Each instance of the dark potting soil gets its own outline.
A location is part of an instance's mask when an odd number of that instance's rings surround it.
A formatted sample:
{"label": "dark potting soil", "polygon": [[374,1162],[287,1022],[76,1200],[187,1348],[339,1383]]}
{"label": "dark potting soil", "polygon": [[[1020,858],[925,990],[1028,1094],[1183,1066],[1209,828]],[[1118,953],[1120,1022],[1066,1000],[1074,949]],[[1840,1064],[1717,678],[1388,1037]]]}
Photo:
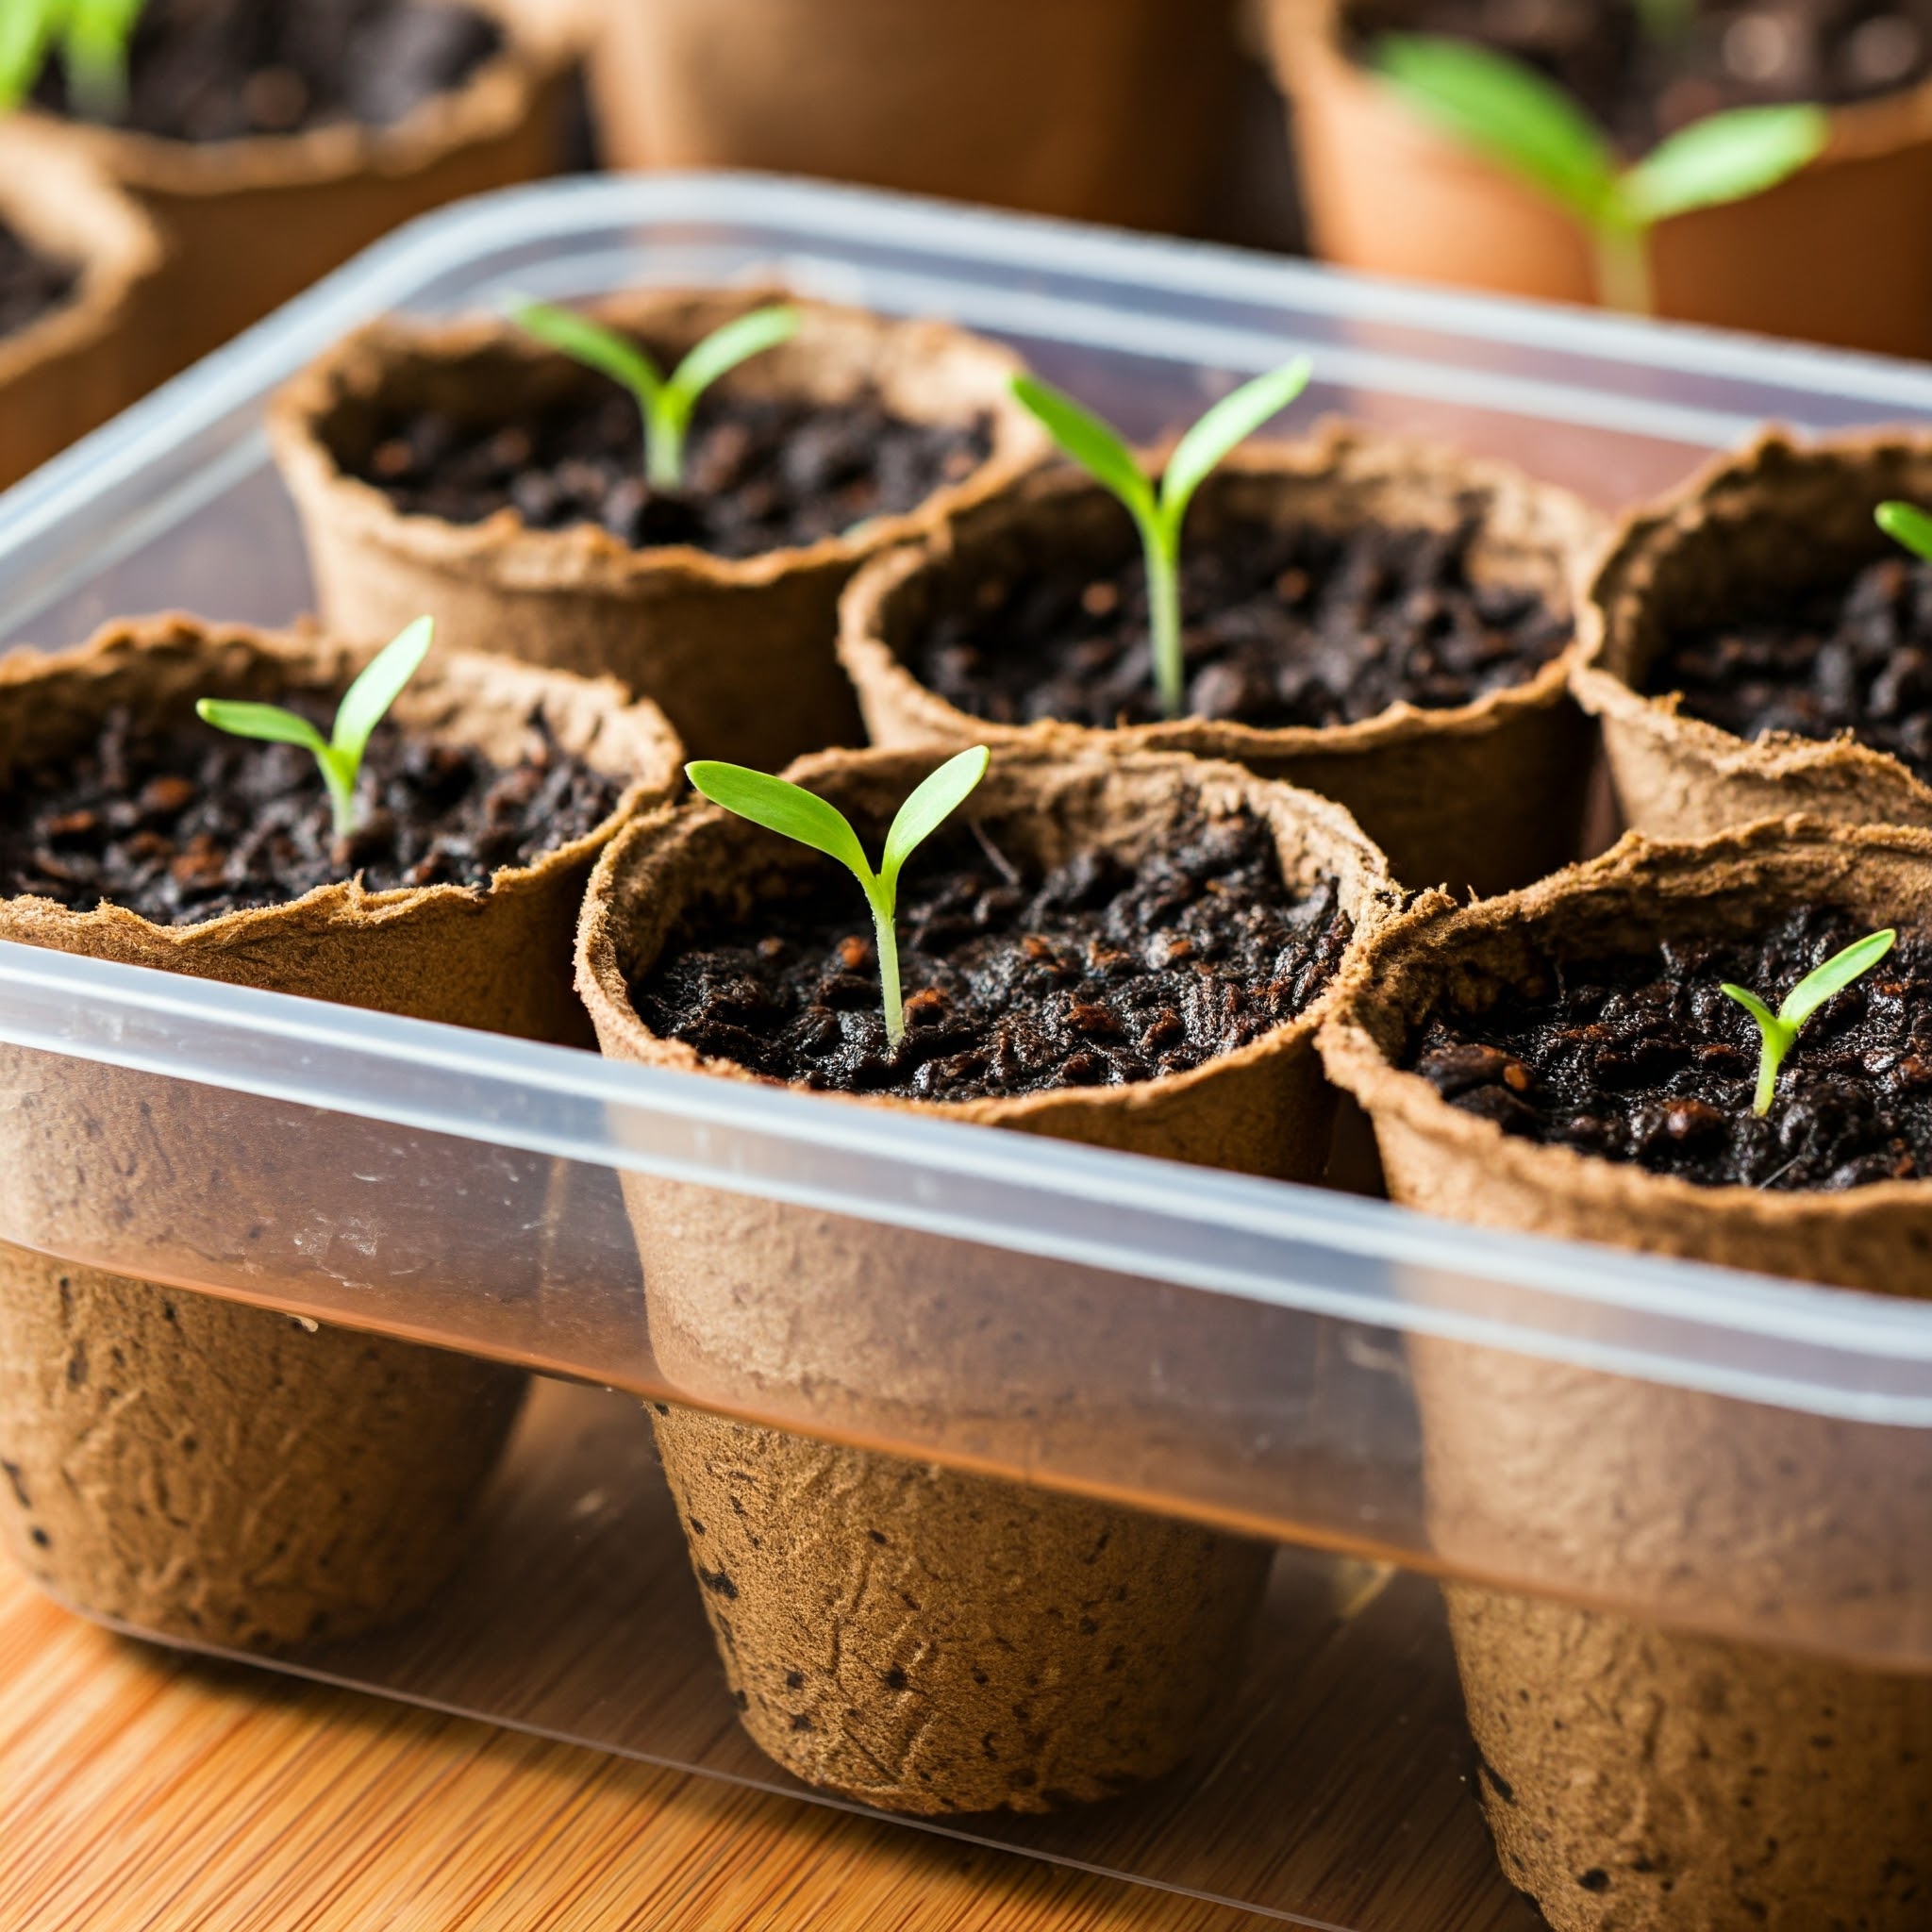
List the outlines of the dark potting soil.
{"label": "dark potting soil", "polygon": [[1355,0],[1347,13],[1352,50],[1366,59],[1382,35],[1392,32],[1431,33],[1476,41],[1541,69],[1575,97],[1624,152],[1636,156],[1693,121],[1734,107],[1776,102],[1848,103],[1898,91],[1932,73],[1932,0],[1688,0],[1684,28],[1669,35],[1646,33],[1635,0]]}
{"label": "dark potting soil", "polygon": [[701,398],[687,442],[683,491],[653,491],[642,478],[642,429],[636,402],[621,391],[602,387],[509,420],[464,423],[426,410],[390,422],[355,475],[383,491],[397,510],[469,525],[509,508],[537,531],[595,524],[634,547],[690,544],[723,558],[740,558],[833,537],[870,518],[910,511],[942,487],[962,481],[986,460],[992,443],[988,421],[951,426],[897,419],[871,393],[838,407],[739,396],[715,389]]}
{"label": "dark potting soil", "polygon": [[[1182,593],[1188,706],[1191,715],[1265,728],[1336,725],[1371,718],[1401,700],[1425,709],[1455,708],[1531,678],[1569,644],[1573,626],[1528,590],[1471,582],[1467,556],[1477,526],[1473,520],[1447,531],[1370,525],[1337,533],[1314,525],[1234,524],[1184,550]],[[1078,567],[974,585],[970,604],[943,613],[905,654],[908,670],[927,687],[968,714],[1008,724],[1054,719],[1100,727],[1158,721],[1142,564],[1138,554],[1114,570]]]}
{"label": "dark potting soil", "polygon": [[1756,1024],[1719,989],[1727,980],[1754,991],[1774,1009],[1803,975],[1871,929],[1832,909],[1790,913],[1757,941],[1674,941],[1649,954],[1553,964],[1546,987],[1507,997],[1479,1016],[1436,1016],[1422,1032],[1409,1063],[1451,1103],[1521,1135],[1705,1185],[1739,1184],[1779,1190],[1840,1191],[1881,1180],[1932,1175],[1932,941],[1907,933],[1880,965],[1815,1012],[1785,1059],[1771,1113],[1759,1120],[1751,1111],[1760,1057]]}
{"label": "dark potting soil", "polygon": [[[131,43],[128,108],[121,125],[158,138],[199,143],[293,134],[344,120],[380,128],[393,125],[438,94],[459,87],[506,45],[503,28],[491,15],[455,0],[148,0]],[[35,97],[55,112],[71,112],[69,79],[57,58],[43,75]]]}
{"label": "dark potting soil", "polygon": [[0,339],[19,331],[72,297],[79,276],[71,265],[41,255],[6,222],[0,220]]}
{"label": "dark potting soil", "polygon": [[1729,625],[1672,638],[1651,672],[1647,688],[1652,692],[1681,691],[1686,712],[1749,740],[1773,731],[1823,740],[1849,731],[1861,742],[1898,758],[1921,778],[1932,783],[1932,566],[1896,554],[1871,563],[1850,582],[1766,595]]}
{"label": "dark potting soil", "polygon": [[[406,736],[391,724],[379,725],[365,755],[358,792],[363,824],[347,842],[335,841],[326,792],[314,758],[299,747],[239,740],[194,720],[161,726],[117,710],[91,744],[44,767],[23,771],[0,801],[0,895],[37,894],[79,911],[112,903],[160,924],[187,924],[242,909],[277,905],[358,873],[370,891],[444,884],[486,888],[495,869],[524,864],[594,829],[615,808],[624,787],[555,745],[540,717],[532,719],[541,744],[525,763],[501,769],[474,750]],[[285,701],[327,733],[334,704],[298,698]]]}
{"label": "dark potting soil", "polygon": [[897,1053],[887,1047],[871,923],[851,876],[826,863],[798,898],[766,907],[754,925],[730,926],[701,913],[631,991],[638,1012],[652,1031],[771,1077],[819,1089],[949,1101],[1137,1082],[1188,1070],[1247,1044],[1305,1008],[1332,979],[1353,929],[1331,883],[1301,895],[1284,886],[1271,834],[1262,823],[1244,815],[1194,824],[1137,865],[1089,851],[1041,878],[1029,878],[971,831],[950,831],[916,859],[902,891],[898,929],[908,1028]]}

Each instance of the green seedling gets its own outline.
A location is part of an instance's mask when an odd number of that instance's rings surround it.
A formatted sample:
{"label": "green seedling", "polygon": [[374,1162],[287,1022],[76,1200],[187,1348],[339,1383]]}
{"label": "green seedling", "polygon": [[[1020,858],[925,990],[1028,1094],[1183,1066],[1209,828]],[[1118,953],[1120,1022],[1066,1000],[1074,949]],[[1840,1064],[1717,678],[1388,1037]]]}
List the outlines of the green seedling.
{"label": "green seedling", "polygon": [[265,703],[203,698],[196,703],[197,715],[205,722],[237,737],[301,745],[315,756],[330,798],[335,837],[344,841],[357,829],[356,791],[360,767],[373,732],[419,669],[433,641],[435,621],[425,616],[408,626],[364,668],[342,696],[327,741],[307,718],[281,707]]}
{"label": "green seedling", "polygon": [[1774,1013],[1757,994],[1733,983],[1723,983],[1721,991],[1747,1011],[1757,1025],[1761,1038],[1761,1058],[1753,1110],[1758,1118],[1770,1113],[1779,1071],[1805,1024],[1823,1004],[1870,971],[1891,950],[1896,939],[1895,929],[1886,929],[1868,936],[1838,953],[1801,979]]}
{"label": "green seedling", "polygon": [[881,865],[874,874],[849,821],[830,803],[784,779],[720,761],[697,761],[685,767],[691,784],[706,799],[747,820],[837,859],[852,873],[864,893],[875,930],[885,1023],[890,1044],[896,1050],[906,1031],[895,924],[896,902],[900,873],[908,857],[975,791],[989,767],[990,750],[983,745],[959,753],[930,774],[902,803],[888,832]]}
{"label": "green seedling", "polygon": [[125,118],[129,92],[129,46],[146,0],[0,0],[0,113],[17,108],[36,85],[51,53],[57,50],[66,71],[71,104],[81,118],[108,125]]}
{"label": "green seedling", "polygon": [[1190,428],[1174,448],[1158,486],[1144,475],[1126,441],[1108,425],[1054,387],[1029,375],[1013,378],[1012,393],[1041,422],[1063,452],[1124,503],[1138,526],[1144,550],[1155,675],[1163,715],[1178,719],[1185,707],[1180,597],[1180,551],[1183,522],[1199,485],[1236,445],[1297,398],[1308,383],[1310,364],[1300,359],[1248,382],[1217,403]]}
{"label": "green seedling", "polygon": [[1440,37],[1397,35],[1379,42],[1374,62],[1381,76],[1416,113],[1514,175],[1576,218],[1591,237],[1596,256],[1599,297],[1607,306],[1642,314],[1651,311],[1650,235],[1657,223],[1692,210],[1746,198],[1774,186],[1814,158],[1825,146],[1829,130],[1825,112],[1811,105],[1748,107],[1712,115],[1667,138],[1641,160],[1625,166],[1570,95],[1529,65],[1474,43]]}
{"label": "green seedling", "polygon": [[1879,505],[1874,513],[1875,522],[1884,532],[1923,560],[1932,561],[1932,516],[1909,503],[1889,500]]}
{"label": "green seedling", "polygon": [[636,399],[643,421],[646,480],[654,490],[672,491],[682,488],[686,439],[693,409],[703,392],[732,368],[795,337],[802,323],[798,309],[785,305],[767,306],[733,319],[694,346],[667,378],[648,352],[631,339],[575,311],[543,304],[518,301],[508,308],[511,320],[536,340],[621,384]]}

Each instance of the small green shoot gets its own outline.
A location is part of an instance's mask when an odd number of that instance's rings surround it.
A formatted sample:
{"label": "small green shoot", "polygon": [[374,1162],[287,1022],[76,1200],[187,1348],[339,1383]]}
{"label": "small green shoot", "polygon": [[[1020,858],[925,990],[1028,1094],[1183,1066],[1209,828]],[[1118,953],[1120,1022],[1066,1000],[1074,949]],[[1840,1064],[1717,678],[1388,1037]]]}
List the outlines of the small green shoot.
{"label": "small green shoot", "polygon": [[1112,427],[1061,391],[1030,375],[1014,377],[1011,392],[1045,426],[1064,453],[1116,496],[1132,515],[1141,538],[1145,558],[1155,675],[1163,715],[1179,718],[1186,707],[1180,601],[1180,552],[1182,526],[1191,502],[1203,480],[1235,446],[1303,393],[1311,369],[1305,358],[1249,381],[1215,404],[1182,437],[1170,457],[1158,487],[1143,474],[1129,445]]}
{"label": "small green shoot", "polygon": [[1394,35],[1378,42],[1374,62],[1384,80],[1416,113],[1519,178],[1578,220],[1593,239],[1601,301],[1612,308],[1647,314],[1654,305],[1649,260],[1650,230],[1669,217],[1761,193],[1814,159],[1829,139],[1828,117],[1815,105],[1777,105],[1742,108],[1709,116],[1669,137],[1640,160],[1626,166],[1567,92],[1525,62],[1472,42],[1430,36]]}
{"label": "small green shoot", "polygon": [[1880,504],[1874,514],[1880,529],[1923,560],[1932,561],[1932,516],[1909,503],[1899,501],[1889,501]]}
{"label": "small green shoot", "polygon": [[306,717],[273,704],[204,698],[197,702],[196,712],[204,722],[237,737],[300,745],[314,754],[329,794],[335,838],[345,841],[357,830],[356,790],[361,763],[373,732],[419,669],[433,641],[435,621],[427,617],[417,620],[378,654],[356,677],[341,699],[327,741]]}
{"label": "small green shoot", "polygon": [[1753,1109],[1755,1116],[1765,1117],[1773,1105],[1779,1070],[1805,1024],[1824,1003],[1869,972],[1890,951],[1896,940],[1896,929],[1886,929],[1868,936],[1839,952],[1800,980],[1774,1013],[1759,996],[1733,983],[1723,983],[1721,991],[1746,1010],[1757,1025],[1761,1038],[1760,1065]]}
{"label": "small green shoot", "polygon": [[803,320],[796,308],[784,304],[763,307],[733,319],[694,346],[667,379],[648,352],[631,339],[575,311],[540,303],[513,301],[508,308],[511,321],[539,341],[619,383],[634,396],[643,420],[646,478],[652,489],[670,492],[682,488],[685,442],[694,407],[704,391],[732,368],[795,337]]}
{"label": "small green shoot", "polygon": [[112,125],[125,118],[129,94],[129,47],[146,0],[0,0],[0,113],[17,108],[34,88],[52,51],[58,47],[67,76],[70,100],[78,118]]}
{"label": "small green shoot", "polygon": [[958,754],[930,774],[902,803],[887,834],[881,866],[875,874],[850,823],[833,805],[787,780],[732,764],[707,760],[687,764],[686,773],[696,791],[708,800],[751,822],[831,857],[848,868],[863,890],[874,924],[885,1023],[890,1045],[896,1051],[906,1031],[895,924],[896,900],[900,874],[907,859],[974,791],[987,772],[991,751],[982,745]]}

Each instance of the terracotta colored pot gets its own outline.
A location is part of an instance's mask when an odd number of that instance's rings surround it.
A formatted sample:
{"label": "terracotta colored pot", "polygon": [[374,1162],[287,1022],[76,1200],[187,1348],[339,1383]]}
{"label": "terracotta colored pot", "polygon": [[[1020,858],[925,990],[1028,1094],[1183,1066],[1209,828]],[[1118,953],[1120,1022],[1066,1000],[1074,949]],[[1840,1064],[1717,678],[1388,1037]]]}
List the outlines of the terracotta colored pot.
{"label": "terracotta colored pot", "polygon": [[[1403,881],[1496,891],[1548,873],[1575,856],[1588,759],[1588,726],[1564,696],[1568,658],[1553,662],[1528,682],[1452,709],[1426,710],[1403,703],[1354,725],[1265,729],[1199,718],[1097,730],[1048,722],[1019,727],[974,718],[917,682],[901,658],[910,641],[983,579],[1011,580],[1075,555],[1108,572],[1138,553],[1139,539],[1113,497],[1083,477],[1062,471],[1031,478],[932,533],[923,545],[886,556],[857,577],[841,604],[840,650],[874,743],[1180,751],[1236,761],[1257,774],[1331,797],[1348,808]],[[1575,563],[1597,541],[1597,518],[1577,500],[1501,466],[1420,444],[1329,425],[1308,441],[1241,451],[1201,487],[1186,528],[1190,546],[1212,546],[1218,528],[1245,521],[1452,527],[1482,505],[1472,567],[1487,580],[1534,586],[1555,608],[1567,609]]]}
{"label": "terracotta colored pot", "polygon": [[0,217],[38,252],[78,268],[79,281],[71,298],[21,330],[0,339],[0,490],[17,480],[133,401],[141,391],[139,338],[163,253],[159,237],[139,207],[64,143],[16,119],[0,122]]}
{"label": "terracotta colored pot", "polygon": [[[0,1520],[29,1572],[72,1606],[151,1630],[227,1646],[277,1649],[355,1634],[408,1613],[433,1593],[463,1550],[470,1512],[514,1416],[525,1378],[517,1371],[99,1272],[7,1245],[0,1257]],[[540,710],[562,747],[630,780],[617,811],[593,832],[473,891],[451,886],[366,892],[357,881],[322,888],[291,904],[167,928],[113,906],[80,913],[31,896],[0,901],[0,938],[133,964],[540,1039],[582,1038],[569,991],[570,937],[591,862],[630,814],[669,795],[678,780],[678,745],[658,715],[606,685],[440,653],[394,708],[405,726],[517,758]],[[0,1092],[0,1195],[6,1224],[70,1253],[247,1254],[250,1228],[280,1227],[312,1202],[304,1175],[354,1168],[335,1144],[367,1145],[356,1124],[312,1115],[279,1136],[236,1131],[219,1094],[46,1055],[8,1050]],[[291,688],[340,689],[366,653],[178,619],[107,630],[81,651],[0,662],[0,779],[60,742],[91,737],[111,707],[185,713],[197,694],[277,698]],[[531,1191],[527,1215],[541,1215],[547,1180],[541,1168],[504,1184]],[[385,1241],[382,1202],[372,1196],[358,1238]],[[411,1234],[425,1278],[439,1268],[435,1243]],[[311,1204],[325,1226],[346,1211],[340,1200]]]}
{"label": "terracotta colored pot", "polygon": [[1230,0],[930,0],[912,10],[891,0],[604,0],[608,25],[592,79],[611,163],[624,168],[745,168],[822,175],[1123,225],[1186,228],[1201,217],[1238,72]]}
{"label": "terracotta colored pot", "polygon": [[1590,583],[1578,619],[1584,647],[1572,679],[1579,703],[1600,717],[1612,778],[1626,824],[1657,836],[1698,837],[1771,814],[1798,811],[1840,822],[1932,825],[1932,790],[1895,757],[1847,739],[1818,741],[1777,732],[1751,741],[1683,712],[1677,694],[1642,695],[1653,667],[1676,629],[1722,622],[1748,593],[1847,581],[1874,558],[1901,553],[1872,521],[1875,505],[1890,498],[1932,499],[1932,435],[1892,431],[1836,439],[1808,448],[1773,431],[1738,454],[1720,458],[1673,495],[1626,518]]}
{"label": "terracotta colored pot", "polygon": [[298,134],[198,144],[84,124],[33,117],[87,154],[145,208],[168,243],[168,263],[144,331],[143,387],[152,387],[208,353],[410,219],[458,199],[548,175],[560,165],[564,75],[574,50],[566,21],[546,26],[531,0],[478,1],[505,18],[511,42],[459,89],[431,99],[391,128],[339,124]]}
{"label": "terracotta colored pot", "polygon": [[[1660,1932],[1856,1925],[1893,1932],[1923,1924],[1932,1843],[1932,1680],[1458,1585],[1450,1586],[1451,1620],[1473,1726],[1487,1767],[1481,1794],[1507,1872],[1561,1932]],[[1409,1346],[1423,1414],[1431,1537],[1452,1574],[1534,1579],[1576,1597],[1651,1604],[1660,1617],[1714,1631],[1776,1624],[1795,1644],[1879,1656],[1910,1644],[1932,1582],[1932,1448],[1922,1431],[1871,1427],[1480,1348],[1420,1340]],[[1924,1182],[1890,1182],[1832,1194],[1705,1187],[1507,1135],[1397,1066],[1425,1016],[1444,1004],[1478,1012],[1504,989],[1546,983],[1550,958],[1591,959],[1690,932],[1754,934],[1796,905],[1830,904],[1874,924],[1932,924],[1932,835],[1789,819],[1700,844],[1653,845],[1633,834],[1605,858],[1517,894],[1463,908],[1428,896],[1369,942],[1321,1039],[1330,1074],[1370,1111],[1394,1199],[1465,1222],[1613,1243],[1879,1292],[1922,1295],[1932,1208]]]}
{"label": "terracotta colored pot", "polygon": [[[1190,1750],[1223,1700],[1269,1563],[1266,1547],[1121,1508],[675,1409],[657,1413],[660,1451],[688,1524],[693,1561],[746,1728],[766,1752],[806,1781],[900,1811],[1035,1810],[1103,1795],[1167,1769]],[[661,1371],[693,1400],[758,1414],[804,1407],[831,1432],[918,1426],[986,1407],[988,1363],[1005,1362],[995,1402],[1093,1438],[1124,1419],[1069,1411],[1054,1378],[1084,1350],[1125,1351],[1118,1328],[1145,1310],[1104,1300],[1044,1308],[1009,1360],[1000,1357],[1011,1322],[991,1313],[1023,1262],[956,1243],[940,1262],[930,1239],[709,1189],[632,1177],[626,1192],[645,1270],[653,1348]],[[1273,828],[1289,879],[1334,878],[1360,936],[1387,917],[1391,899],[1379,858],[1338,808],[1224,766],[1166,755],[1060,758],[1025,748],[999,753],[967,813],[1000,851],[1046,865],[1098,844],[1131,856],[1199,811],[1252,810]],[[871,1098],[855,1102],[1252,1170],[1311,1176],[1326,1153],[1331,1105],[1310,1051],[1321,998],[1305,1014],[1224,1059],[1141,1085],[941,1105]],[[748,1081],[754,1074],[649,1032],[627,990],[702,900],[747,910],[813,859],[715,808],[692,806],[646,819],[600,863],[579,937],[579,984],[608,1057]],[[789,774],[838,802],[870,834],[934,761],[928,754],[874,752],[803,760]],[[1172,1324],[1140,1339],[1150,1358],[1173,1356]]]}
{"label": "terracotta colored pot", "polygon": [[[1932,82],[1904,92],[1832,110],[1830,145],[1817,160],[1760,196],[1669,219],[1654,231],[1652,266],[1657,312],[1667,317],[1910,356],[1932,356]],[[1585,303],[1600,300],[1591,247],[1578,224],[1507,173],[1421,121],[1344,54],[1338,38],[1341,0],[1269,0],[1276,75],[1291,100],[1301,183],[1317,252],[1347,267],[1553,300]]]}
{"label": "terracotta colored pot", "polygon": [[[861,561],[999,489],[1042,456],[1044,435],[1008,392],[1019,360],[991,342],[938,324],[900,322],[807,302],[800,335],[724,378],[742,393],[844,401],[872,385],[907,420],[956,423],[990,418],[994,447],[985,465],[909,515],[880,518],[837,538],[743,559],[722,559],[687,545],[635,549],[595,525],[533,532],[509,509],[474,526],[398,513],[380,491],[346,475],[342,465],[365,453],[387,411],[424,404],[487,419],[603,381],[494,319],[429,329],[389,322],[350,339],[292,383],[275,403],[270,423],[278,463],[301,511],[325,618],[347,636],[388,636],[423,609],[436,614],[453,641],[582,673],[609,673],[661,706],[694,754],[774,769],[797,755],[858,737],[854,700],[833,657],[837,595]],[[727,320],[772,298],[767,291],[641,291],[603,304],[597,312],[671,360]]]}

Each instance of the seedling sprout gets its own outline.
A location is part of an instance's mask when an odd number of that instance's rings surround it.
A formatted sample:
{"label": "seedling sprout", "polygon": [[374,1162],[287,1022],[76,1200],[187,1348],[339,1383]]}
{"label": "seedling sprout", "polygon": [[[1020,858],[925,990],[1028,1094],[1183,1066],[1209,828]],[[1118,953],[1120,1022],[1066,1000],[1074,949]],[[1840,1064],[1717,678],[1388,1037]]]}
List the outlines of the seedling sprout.
{"label": "seedling sprout", "polygon": [[1163,715],[1178,719],[1185,708],[1180,598],[1180,546],[1182,526],[1192,497],[1203,480],[1238,443],[1301,395],[1310,376],[1308,359],[1300,359],[1252,380],[1218,402],[1187,431],[1173,451],[1158,487],[1143,474],[1128,443],[1108,425],[1056,388],[1029,375],[1013,378],[1012,393],[1043,424],[1064,453],[1122,501],[1137,525],[1144,550],[1155,674]]}
{"label": "seedling sprout", "polygon": [[1800,980],[1774,1014],[1759,996],[1738,985],[1724,982],[1721,991],[1746,1010],[1757,1025],[1761,1039],[1761,1058],[1753,1110],[1761,1119],[1772,1109],[1779,1070],[1805,1024],[1822,1005],[1867,973],[1891,950],[1897,935],[1894,928],[1874,933],[1840,951]]}
{"label": "seedling sprout", "polygon": [[863,891],[874,924],[885,1023],[890,1045],[896,1050],[906,1032],[895,924],[896,899],[901,870],[912,852],[956,810],[982,781],[990,761],[990,749],[980,746],[957,754],[927,776],[902,803],[887,834],[881,866],[874,873],[852,824],[832,804],[784,779],[720,761],[696,761],[685,767],[691,784],[708,800],[753,823],[829,856],[850,869]]}
{"label": "seedling sprout", "polygon": [[[1600,298],[1609,307],[1645,314],[1654,307],[1649,258],[1651,230],[1666,218],[1758,194],[1805,166],[1823,150],[1830,132],[1825,112],[1812,105],[1753,106],[1714,114],[1680,129],[1634,164],[1623,165],[1607,142],[1567,93],[1530,65],[1473,42],[1432,36],[1394,35],[1380,41],[1374,59],[1382,78],[1419,114],[1575,216],[1594,242]],[[1669,9],[1657,10],[1660,29]]]}
{"label": "seedling sprout", "polygon": [[643,421],[646,480],[654,490],[672,491],[682,488],[686,435],[697,400],[716,380],[744,361],[793,338],[802,325],[798,309],[785,305],[766,306],[731,320],[693,347],[667,378],[648,352],[631,339],[575,311],[540,303],[515,302],[508,310],[511,320],[536,340],[623,385],[636,400]]}
{"label": "seedling sprout", "polygon": [[434,639],[434,620],[425,616],[408,627],[361,671],[342,696],[327,741],[307,718],[277,705],[206,698],[197,701],[196,712],[204,722],[237,737],[300,745],[313,753],[329,793],[335,837],[344,841],[357,830],[356,790],[361,763],[373,732],[419,669]]}
{"label": "seedling sprout", "polygon": [[109,125],[125,119],[128,103],[128,49],[146,0],[0,0],[0,112],[15,109],[34,88],[51,52],[57,48],[64,67],[72,104],[80,118]]}
{"label": "seedling sprout", "polygon": [[1932,516],[1909,503],[1899,501],[1889,501],[1880,504],[1874,513],[1875,520],[1882,530],[1924,561],[1932,561]]}

